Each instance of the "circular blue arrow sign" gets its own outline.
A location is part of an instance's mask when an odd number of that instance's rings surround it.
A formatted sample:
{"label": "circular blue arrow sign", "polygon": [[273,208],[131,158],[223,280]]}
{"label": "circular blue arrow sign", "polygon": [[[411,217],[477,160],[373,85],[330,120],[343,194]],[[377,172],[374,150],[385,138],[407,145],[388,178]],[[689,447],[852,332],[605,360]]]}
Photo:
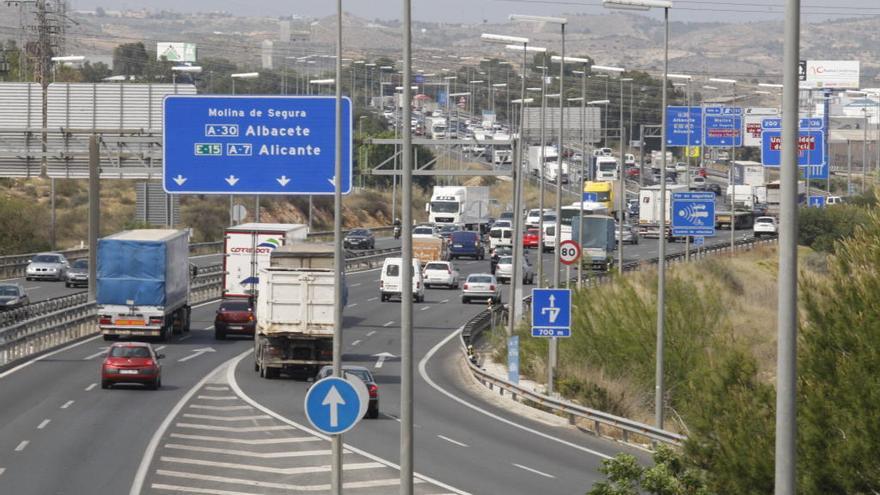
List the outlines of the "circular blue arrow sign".
{"label": "circular blue arrow sign", "polygon": [[344,433],[356,425],[362,416],[361,399],[355,386],[344,379],[336,377],[329,377],[318,381],[308,390],[305,399],[305,412],[308,420],[315,428],[324,433],[332,435]]}

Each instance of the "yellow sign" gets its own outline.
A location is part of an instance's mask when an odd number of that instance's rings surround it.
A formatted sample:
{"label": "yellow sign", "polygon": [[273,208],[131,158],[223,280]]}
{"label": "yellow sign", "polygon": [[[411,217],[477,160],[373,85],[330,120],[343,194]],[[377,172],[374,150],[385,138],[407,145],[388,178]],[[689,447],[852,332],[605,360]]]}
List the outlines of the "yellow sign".
{"label": "yellow sign", "polygon": [[699,158],[700,156],[700,152],[701,148],[699,147],[688,147],[687,150],[687,155],[692,158]]}

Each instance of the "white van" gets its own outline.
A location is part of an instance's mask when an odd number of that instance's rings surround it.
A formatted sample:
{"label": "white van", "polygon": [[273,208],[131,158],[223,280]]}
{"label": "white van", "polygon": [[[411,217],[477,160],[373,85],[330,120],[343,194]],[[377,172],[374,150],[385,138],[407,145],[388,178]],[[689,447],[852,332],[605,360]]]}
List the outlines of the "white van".
{"label": "white van", "polygon": [[556,222],[546,222],[543,226],[543,251],[546,252],[555,251],[555,236]]}
{"label": "white van", "polygon": [[492,250],[498,246],[512,246],[513,229],[506,227],[494,227],[489,231],[490,247]]}
{"label": "white van", "polygon": [[[395,296],[399,298],[401,295],[401,286],[402,258],[385,258],[380,277],[380,293],[382,302],[388,301]],[[418,259],[413,259],[413,272],[412,286],[414,302],[424,302],[425,290],[423,278]]]}

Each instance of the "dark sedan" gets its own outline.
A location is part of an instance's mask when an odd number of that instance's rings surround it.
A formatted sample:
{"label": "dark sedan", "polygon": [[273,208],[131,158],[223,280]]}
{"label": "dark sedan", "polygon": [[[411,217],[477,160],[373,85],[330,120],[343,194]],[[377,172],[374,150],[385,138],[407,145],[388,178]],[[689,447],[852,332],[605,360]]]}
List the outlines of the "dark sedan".
{"label": "dark sedan", "polygon": [[11,310],[21,308],[27,306],[29,303],[29,298],[25,290],[21,285],[12,283],[7,283],[5,284],[0,284],[0,310]]}
{"label": "dark sedan", "polygon": [[344,238],[344,247],[350,249],[375,249],[375,238],[372,232],[366,229],[352,229]]}

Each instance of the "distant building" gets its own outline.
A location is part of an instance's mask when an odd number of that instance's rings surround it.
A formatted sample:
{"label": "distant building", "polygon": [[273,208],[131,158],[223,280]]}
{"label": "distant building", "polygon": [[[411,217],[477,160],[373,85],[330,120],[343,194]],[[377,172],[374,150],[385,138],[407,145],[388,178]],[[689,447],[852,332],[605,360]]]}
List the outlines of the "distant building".
{"label": "distant building", "polygon": [[274,42],[270,40],[264,40],[262,43],[261,57],[262,65],[263,70],[269,70],[273,69]]}
{"label": "distant building", "polygon": [[279,23],[279,41],[283,43],[289,42],[291,38],[291,20],[280,20]]}

